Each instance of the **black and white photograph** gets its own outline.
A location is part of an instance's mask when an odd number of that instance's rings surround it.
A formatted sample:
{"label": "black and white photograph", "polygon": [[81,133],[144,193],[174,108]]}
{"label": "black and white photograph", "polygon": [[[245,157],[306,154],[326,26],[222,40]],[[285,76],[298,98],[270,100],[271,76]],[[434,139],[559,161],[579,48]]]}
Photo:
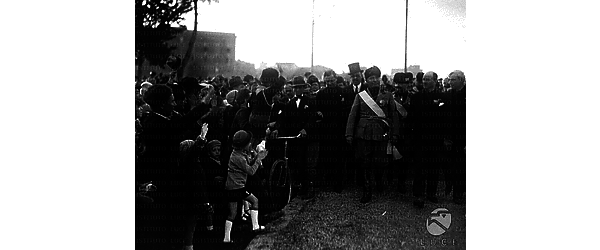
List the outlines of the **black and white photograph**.
{"label": "black and white photograph", "polygon": [[466,45],[466,0],[395,1],[350,1],[328,0],[299,1],[239,0],[202,1],[137,0],[135,12],[136,97],[136,249],[455,249],[466,249],[466,60],[462,55]]}

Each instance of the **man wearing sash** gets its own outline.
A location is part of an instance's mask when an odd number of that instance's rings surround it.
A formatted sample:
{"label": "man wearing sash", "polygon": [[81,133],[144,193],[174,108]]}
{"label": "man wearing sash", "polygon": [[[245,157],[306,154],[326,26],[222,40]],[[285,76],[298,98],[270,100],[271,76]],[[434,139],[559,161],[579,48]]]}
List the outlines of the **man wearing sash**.
{"label": "man wearing sash", "polygon": [[[374,66],[365,71],[365,77],[367,80],[367,89],[359,93],[355,98],[347,121],[345,137],[348,143],[356,142],[355,151],[356,158],[362,163],[363,175],[364,180],[363,195],[359,202],[366,203],[370,201],[372,197],[372,191],[373,185],[376,185],[380,191],[383,189],[380,172],[386,164],[389,143],[398,141],[399,133],[398,127],[399,119],[392,93],[388,92],[383,94],[380,90],[381,78],[381,72],[378,67]],[[375,177],[378,182],[375,182]]]}

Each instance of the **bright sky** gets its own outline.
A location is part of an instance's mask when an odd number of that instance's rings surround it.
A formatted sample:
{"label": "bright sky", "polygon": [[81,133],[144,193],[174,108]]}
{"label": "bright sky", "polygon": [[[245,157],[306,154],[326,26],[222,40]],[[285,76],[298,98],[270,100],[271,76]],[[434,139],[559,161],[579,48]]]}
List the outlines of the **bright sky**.
{"label": "bright sky", "polygon": [[[404,47],[405,1],[363,0],[315,0],[314,9],[315,20],[314,43],[314,65],[321,65],[333,68],[337,72],[348,71],[347,65],[354,62],[359,62],[361,66],[368,67],[375,65],[381,69],[383,74],[390,74],[391,68],[404,68]],[[310,67],[311,59],[311,40],[312,0],[220,0],[219,3],[199,3],[198,30],[231,33],[236,34],[236,59],[252,63],[259,68],[261,61],[273,66],[275,62],[294,63],[301,67]],[[414,0],[409,2],[408,35],[408,65],[420,65],[423,71],[435,71],[442,78],[455,69],[466,71],[466,58],[463,54],[466,50],[466,0]],[[193,11],[186,15],[183,24],[193,30]]]}

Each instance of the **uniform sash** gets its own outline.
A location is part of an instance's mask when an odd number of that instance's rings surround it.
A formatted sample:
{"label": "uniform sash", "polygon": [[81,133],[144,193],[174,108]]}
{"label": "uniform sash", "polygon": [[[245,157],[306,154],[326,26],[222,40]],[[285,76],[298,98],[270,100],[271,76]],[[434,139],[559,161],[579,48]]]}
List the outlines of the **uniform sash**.
{"label": "uniform sash", "polygon": [[376,113],[376,115],[382,118],[386,118],[384,111],[378,106],[374,100],[370,97],[366,91],[361,91],[359,94],[359,95],[362,99],[368,106],[372,111]]}
{"label": "uniform sash", "polygon": [[[367,106],[381,118],[386,118],[384,111],[382,110],[370,96],[366,91],[360,91],[359,95],[363,101],[367,104]],[[391,141],[388,141],[387,150],[386,154],[392,154],[395,160],[402,158],[402,156],[399,152],[396,147],[391,144]],[[388,126],[388,129],[390,127],[388,122],[384,119],[381,120]]]}

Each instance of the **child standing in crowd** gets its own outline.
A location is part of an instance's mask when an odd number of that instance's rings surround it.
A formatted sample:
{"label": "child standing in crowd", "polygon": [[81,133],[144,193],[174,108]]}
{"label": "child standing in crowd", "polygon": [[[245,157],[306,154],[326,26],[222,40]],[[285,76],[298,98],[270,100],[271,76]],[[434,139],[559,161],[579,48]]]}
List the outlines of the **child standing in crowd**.
{"label": "child standing in crowd", "polygon": [[252,134],[243,130],[239,130],[233,135],[232,145],[234,149],[231,155],[228,166],[228,173],[225,185],[228,199],[229,199],[229,214],[225,223],[225,236],[223,242],[228,243],[233,243],[230,237],[233,221],[237,214],[237,203],[243,199],[251,203],[250,214],[254,233],[264,232],[265,227],[258,224],[258,199],[246,189],[245,185],[248,175],[253,175],[262,165],[262,160],[266,157],[268,152],[265,150],[261,150],[257,153],[251,149]]}

